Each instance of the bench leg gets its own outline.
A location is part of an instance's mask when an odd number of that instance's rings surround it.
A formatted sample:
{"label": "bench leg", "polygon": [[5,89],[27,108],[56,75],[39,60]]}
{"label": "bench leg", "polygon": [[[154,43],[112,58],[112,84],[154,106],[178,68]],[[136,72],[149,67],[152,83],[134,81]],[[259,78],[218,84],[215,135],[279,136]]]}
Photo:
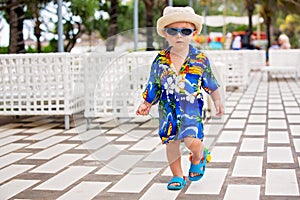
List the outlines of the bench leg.
{"label": "bench leg", "polygon": [[271,79],[271,72],[268,71],[267,74],[267,80],[270,81]]}
{"label": "bench leg", "polygon": [[86,130],[89,130],[91,122],[91,118],[86,118]]}
{"label": "bench leg", "polygon": [[65,120],[65,129],[68,130],[70,129],[70,116],[69,115],[65,115],[64,122]]}

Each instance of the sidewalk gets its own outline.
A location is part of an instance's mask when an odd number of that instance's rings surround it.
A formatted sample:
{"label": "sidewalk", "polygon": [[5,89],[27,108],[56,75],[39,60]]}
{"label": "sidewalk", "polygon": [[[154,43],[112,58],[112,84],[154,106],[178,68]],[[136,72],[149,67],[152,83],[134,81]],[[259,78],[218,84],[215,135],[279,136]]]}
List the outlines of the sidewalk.
{"label": "sidewalk", "polygon": [[[84,123],[78,126],[66,131],[64,129],[63,117],[46,117],[34,116],[14,122],[8,122],[0,127],[0,199],[64,199],[73,200],[104,199],[115,200],[126,199],[159,200],[164,199],[169,200],[173,199],[184,200],[188,199],[215,200],[219,199],[232,200],[277,200],[281,199],[296,200],[300,199],[300,92],[300,83],[292,79],[274,79],[268,82],[266,77],[259,72],[252,72],[251,77],[251,83],[245,91],[228,92],[226,96],[226,114],[223,120],[211,120],[206,125],[206,132],[205,145],[211,150],[212,160],[207,166],[205,176],[198,182],[188,183],[182,191],[168,191],[165,186],[171,178],[171,173],[166,161],[165,146],[160,144],[160,140],[156,134],[157,120],[151,120],[147,118],[125,119],[101,118],[94,120],[90,130],[85,131]],[[187,149],[182,148],[183,155],[182,162],[184,170],[187,174],[189,166]],[[80,119],[75,123],[82,123]]]}

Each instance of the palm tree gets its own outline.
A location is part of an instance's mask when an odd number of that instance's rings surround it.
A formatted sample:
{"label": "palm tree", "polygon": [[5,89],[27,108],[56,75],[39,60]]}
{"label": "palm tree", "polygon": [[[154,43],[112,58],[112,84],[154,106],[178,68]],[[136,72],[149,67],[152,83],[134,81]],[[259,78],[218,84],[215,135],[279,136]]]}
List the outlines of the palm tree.
{"label": "palm tree", "polygon": [[250,34],[251,35],[253,31],[253,27],[252,18],[255,8],[255,4],[257,3],[257,0],[244,0],[245,7],[247,11],[249,23],[248,28],[248,30]]}
{"label": "palm tree", "polygon": [[146,22],[146,30],[147,42],[147,46],[146,51],[149,51],[154,50],[153,43],[153,31],[152,27],[154,26],[153,19],[153,8],[155,4],[155,0],[143,0],[144,4],[145,4],[146,16],[145,20]]}
{"label": "palm tree", "polygon": [[109,30],[108,33],[106,44],[106,50],[109,51],[114,51],[114,50],[116,43],[116,39],[117,41],[116,35],[118,31],[118,25],[117,21],[118,11],[118,0],[110,0],[111,6],[110,6],[111,8],[109,12],[110,17],[108,29]]}
{"label": "palm tree", "polygon": [[272,20],[277,9],[278,10],[282,9],[285,11],[289,13],[293,13],[300,14],[300,4],[298,0],[259,0],[259,4],[260,4],[259,8],[259,12],[262,17],[264,18],[264,22],[266,26],[266,28],[268,40],[267,51],[271,44],[271,36],[270,29],[272,22]]}
{"label": "palm tree", "polygon": [[7,14],[7,19],[10,26],[9,49],[9,53],[25,53],[25,48],[23,34],[23,22],[25,17],[24,12],[25,4],[25,0],[5,0],[0,2],[0,10],[5,10]]}

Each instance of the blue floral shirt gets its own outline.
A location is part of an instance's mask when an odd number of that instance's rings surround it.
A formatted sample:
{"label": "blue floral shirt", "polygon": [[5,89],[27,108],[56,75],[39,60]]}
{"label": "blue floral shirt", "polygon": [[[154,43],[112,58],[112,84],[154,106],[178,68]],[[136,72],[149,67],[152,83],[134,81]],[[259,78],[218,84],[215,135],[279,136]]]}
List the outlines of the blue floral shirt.
{"label": "blue floral shirt", "polygon": [[153,105],[159,102],[158,111],[159,109],[159,134],[163,144],[167,143],[174,140],[180,140],[186,137],[192,137],[202,139],[204,138],[203,129],[202,117],[203,97],[201,89],[202,88],[209,94],[217,89],[219,86],[212,72],[208,58],[201,50],[197,49],[190,45],[189,53],[184,62],[178,74],[177,73],[170,59],[170,51],[171,47],[160,52],[152,63],[150,77],[144,92],[143,93],[144,100]]}

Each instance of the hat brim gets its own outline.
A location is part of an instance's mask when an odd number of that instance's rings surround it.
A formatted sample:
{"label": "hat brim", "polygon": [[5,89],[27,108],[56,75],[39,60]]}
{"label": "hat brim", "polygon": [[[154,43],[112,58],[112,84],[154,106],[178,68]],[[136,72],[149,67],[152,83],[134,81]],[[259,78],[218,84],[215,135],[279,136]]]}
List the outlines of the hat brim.
{"label": "hat brim", "polygon": [[197,34],[201,34],[200,33],[202,29],[202,17],[196,14],[186,14],[182,15],[182,13],[174,13],[160,17],[157,21],[157,31],[160,36],[165,37],[164,30],[167,25],[177,22],[188,22],[194,24],[197,30]]}

